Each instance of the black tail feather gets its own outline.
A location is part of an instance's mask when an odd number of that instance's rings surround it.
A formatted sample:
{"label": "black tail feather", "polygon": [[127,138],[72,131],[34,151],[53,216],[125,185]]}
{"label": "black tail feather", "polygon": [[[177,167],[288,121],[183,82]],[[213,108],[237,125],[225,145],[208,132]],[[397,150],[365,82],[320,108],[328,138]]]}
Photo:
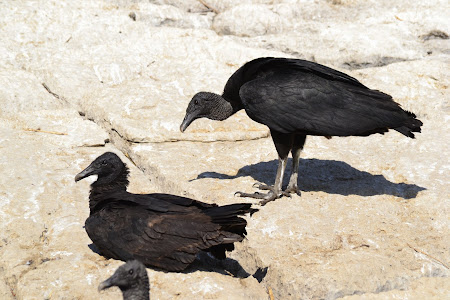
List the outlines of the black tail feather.
{"label": "black tail feather", "polygon": [[406,136],[411,138],[415,138],[415,136],[412,132],[421,132],[421,126],[424,124],[419,120],[417,119],[415,114],[411,112],[407,111],[405,112],[411,117],[405,121],[402,125],[402,126],[394,128],[393,129],[401,133]]}
{"label": "black tail feather", "polygon": [[[247,221],[243,218],[239,217],[248,213],[252,214],[259,210],[251,208],[251,204],[237,203],[239,204],[234,204],[217,207],[207,208],[209,209],[204,210],[204,213],[211,217],[213,222],[220,225],[222,230],[231,233],[236,234],[244,238],[246,233],[246,229]],[[209,252],[219,259],[225,259],[225,251],[230,251],[234,250],[234,243],[224,243],[226,244],[217,245],[205,250]]]}
{"label": "black tail feather", "polygon": [[213,221],[218,220],[225,220],[228,218],[236,217],[240,215],[243,215],[248,213],[252,214],[259,210],[257,209],[250,208],[252,204],[248,203],[237,203],[239,204],[234,204],[216,207],[209,208],[204,211],[207,215],[213,218]]}

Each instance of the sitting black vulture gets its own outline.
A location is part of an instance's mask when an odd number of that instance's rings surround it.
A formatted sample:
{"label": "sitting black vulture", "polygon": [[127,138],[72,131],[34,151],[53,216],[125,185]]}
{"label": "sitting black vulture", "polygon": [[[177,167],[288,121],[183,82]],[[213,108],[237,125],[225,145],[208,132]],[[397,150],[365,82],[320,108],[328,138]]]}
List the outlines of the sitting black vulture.
{"label": "sitting black vulture", "polygon": [[156,267],[170,271],[181,271],[194,261],[196,254],[202,250],[209,252],[219,259],[225,258],[225,250],[230,251],[234,249],[233,243],[242,241],[246,232],[246,220],[238,216],[257,211],[251,208],[251,204],[236,204],[221,206],[205,203],[184,197],[167,194],[133,194],[126,191],[128,184],[128,168],[115,153],[107,152],[97,158],[85,169],[75,176],[75,182],[91,175],[98,175],[97,180],[92,184],[89,199],[90,214],[85,223],[85,229],[90,238],[103,255],[110,258],[125,260],[138,259],[146,265]]}
{"label": "sitting black vulture", "polygon": [[98,288],[99,291],[115,286],[119,287],[122,293],[124,300],[150,300],[150,289],[149,282],[145,266],[141,262],[137,260],[131,260],[119,267],[111,277],[101,283]]}
{"label": "sitting black vulture", "polygon": [[[413,132],[420,132],[421,121],[412,113],[402,109],[398,103],[394,102],[391,96],[376,90],[371,90],[349,75],[316,63],[298,59],[276,58],[269,57],[252,60],[241,67],[227,80],[222,96],[207,92],[200,92],[194,95],[187,108],[185,117],[180,127],[182,133],[196,119],[204,117],[214,120],[224,120],[243,108],[250,118],[269,127],[274,144],[279,156],[279,163],[274,187],[259,184],[259,188],[270,190],[267,194],[258,193],[250,194],[237,192],[242,197],[260,198],[263,205],[270,201],[293,192],[300,194],[297,183],[299,159],[307,135],[324,136],[328,138],[335,136],[366,136],[376,133],[383,133],[393,129],[410,138],[414,138]],[[282,191],[283,177],[289,152],[293,155],[292,173],[286,190]]]}

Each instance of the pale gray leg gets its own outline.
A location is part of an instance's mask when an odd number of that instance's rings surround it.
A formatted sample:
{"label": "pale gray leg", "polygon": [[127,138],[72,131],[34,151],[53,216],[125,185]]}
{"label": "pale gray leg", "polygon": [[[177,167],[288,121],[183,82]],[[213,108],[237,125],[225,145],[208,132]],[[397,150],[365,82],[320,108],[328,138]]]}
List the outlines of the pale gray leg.
{"label": "pale gray leg", "polygon": [[290,194],[282,191],[283,176],[285,171],[289,153],[292,147],[294,140],[294,136],[289,134],[283,134],[271,131],[272,138],[279,157],[278,167],[274,185],[273,187],[263,184],[256,184],[256,187],[263,190],[270,190],[267,194],[256,192],[251,194],[249,193],[236,192],[235,195],[239,195],[241,197],[247,197],[259,199],[263,199],[259,204],[264,205],[267,203],[283,196],[290,196]]}
{"label": "pale gray leg", "polygon": [[285,191],[287,193],[295,193],[299,195],[301,194],[301,192],[298,187],[298,171],[301,151],[303,150],[303,147],[306,140],[306,136],[301,135],[295,137],[293,146],[291,151],[293,159],[292,167],[292,171],[290,177],[288,185]]}
{"label": "pale gray leg", "polygon": [[283,178],[287,163],[288,157],[287,159],[287,155],[284,159],[280,158],[279,159],[278,167],[274,185],[274,187],[263,184],[256,183],[254,186],[262,190],[269,190],[269,192],[265,194],[260,192],[250,193],[237,192],[234,194],[243,197],[248,197],[258,199],[264,199],[259,204],[264,205],[269,202],[279,198],[284,195],[287,196],[291,196],[282,191],[282,186]]}

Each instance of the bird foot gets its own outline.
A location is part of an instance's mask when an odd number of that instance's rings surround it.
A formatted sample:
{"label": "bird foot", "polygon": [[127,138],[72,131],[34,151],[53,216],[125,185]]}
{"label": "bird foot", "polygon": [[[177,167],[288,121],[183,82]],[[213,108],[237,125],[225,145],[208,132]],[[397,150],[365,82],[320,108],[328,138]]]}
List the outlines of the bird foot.
{"label": "bird foot", "polygon": [[264,184],[258,183],[256,183],[251,187],[256,188],[257,188],[261,190],[269,190],[274,191],[274,188],[275,187]]}
{"label": "bird foot", "polygon": [[291,197],[291,191],[286,190],[284,191],[279,191],[273,186],[271,186],[259,183],[255,183],[254,185],[253,183],[253,187],[262,190],[268,190],[270,191],[278,196],[278,198],[283,197],[281,196]]}
{"label": "bird foot", "polygon": [[301,190],[299,189],[297,185],[291,185],[293,186],[288,186],[285,190],[284,192],[290,194],[294,193],[298,195],[299,196],[301,196]]}
{"label": "bird foot", "polygon": [[280,198],[284,196],[289,197],[291,197],[290,193],[288,193],[284,191],[279,191],[274,188],[274,187],[262,184],[257,183],[252,186],[258,188],[262,190],[269,190],[269,192],[267,193],[262,193],[258,192],[252,193],[236,192],[234,196],[238,195],[240,197],[247,197],[257,199],[261,199],[263,200],[258,203],[262,206],[276,199]]}
{"label": "bird foot", "polygon": [[257,192],[253,193],[249,193],[239,192],[239,191],[235,193],[235,197],[237,195],[240,197],[247,197],[257,199],[264,199],[258,203],[261,205],[264,205],[268,203],[269,202],[281,197],[281,195],[277,195],[271,191],[270,191],[267,193],[261,193]]}

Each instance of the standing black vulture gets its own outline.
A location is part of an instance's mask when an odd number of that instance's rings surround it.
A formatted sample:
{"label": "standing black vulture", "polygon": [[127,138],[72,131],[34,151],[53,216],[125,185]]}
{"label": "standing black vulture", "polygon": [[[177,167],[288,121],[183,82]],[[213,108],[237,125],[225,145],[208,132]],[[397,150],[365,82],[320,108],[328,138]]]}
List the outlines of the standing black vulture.
{"label": "standing black vulture", "polygon": [[146,265],[156,267],[170,271],[181,271],[194,261],[196,254],[202,250],[209,252],[219,259],[225,258],[225,251],[230,251],[234,249],[233,243],[242,241],[246,232],[245,228],[247,223],[240,215],[257,211],[251,208],[251,204],[242,203],[222,206],[205,203],[184,197],[167,194],[134,194],[127,192],[129,170],[116,154],[107,152],[97,158],[85,169],[75,176],[75,182],[91,175],[98,175],[97,180],[92,184],[89,199],[90,214],[85,223],[85,229],[90,238],[103,255],[110,258],[124,260],[138,259]]}
{"label": "standing black vulture", "polygon": [[149,282],[146,269],[144,265],[138,260],[131,260],[126,263],[120,266],[111,277],[101,283],[98,287],[99,291],[115,286],[119,287],[122,293],[124,300],[150,300],[150,289]]}
{"label": "standing black vulture", "polygon": [[[414,138],[413,132],[420,132],[421,121],[412,113],[402,109],[398,103],[394,102],[391,96],[376,90],[371,90],[349,75],[316,63],[298,59],[276,58],[267,57],[255,59],[247,63],[237,70],[227,81],[222,96],[207,92],[200,92],[194,95],[187,108],[185,117],[180,127],[182,133],[196,119],[204,117],[214,120],[224,120],[243,108],[250,118],[269,127],[273,141],[279,156],[279,163],[274,187],[260,184],[258,188],[269,190],[267,194],[258,193],[250,194],[237,192],[242,197],[250,197],[264,199],[259,203],[264,204],[277,198],[294,192],[300,194],[297,183],[299,159],[307,135],[324,136],[328,138],[332,136],[366,136],[376,133],[383,133],[393,129],[410,138]],[[286,190],[282,191],[283,177],[289,152],[293,153],[293,164],[292,173]]]}

